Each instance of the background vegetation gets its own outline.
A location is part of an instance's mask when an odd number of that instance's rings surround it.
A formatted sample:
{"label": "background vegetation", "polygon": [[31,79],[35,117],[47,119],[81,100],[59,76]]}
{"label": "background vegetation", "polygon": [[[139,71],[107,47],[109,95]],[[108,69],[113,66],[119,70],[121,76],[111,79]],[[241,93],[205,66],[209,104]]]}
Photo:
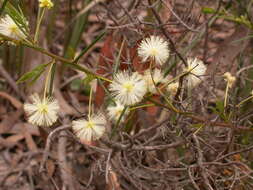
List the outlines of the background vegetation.
{"label": "background vegetation", "polygon": [[[25,43],[13,46],[2,36],[0,51],[0,189],[31,189],[38,190],[65,189],[74,190],[85,189],[94,190],[130,189],[214,190],[253,190],[252,171],[253,167],[252,120],[253,113],[251,100],[237,107],[240,102],[251,96],[253,75],[252,56],[252,40],[253,20],[251,0],[143,0],[54,0],[54,7],[46,11],[39,30],[37,46]],[[186,90],[176,95],[172,102],[177,111],[173,110],[161,97],[153,97],[152,102],[148,99],[145,104],[153,103],[156,105],[133,110],[123,124],[119,125],[113,138],[109,138],[116,127],[112,123],[108,125],[107,134],[101,139],[90,144],[82,144],[73,134],[69,124],[71,120],[82,117],[88,109],[90,87],[95,85],[91,81],[98,75],[103,78],[110,78],[117,69],[130,68],[141,73],[146,67],[140,62],[136,50],[141,40],[153,34],[163,37],[169,43],[171,54],[163,69],[169,75],[178,76],[186,57],[199,57],[207,67],[206,77],[201,84],[190,92]],[[22,106],[34,92],[43,93],[45,79],[51,64],[52,71],[51,79],[53,96],[57,98],[61,107],[59,121],[51,128],[36,127],[28,123]],[[38,2],[26,0],[1,0],[1,15],[9,14],[23,22],[25,17],[29,24],[29,36],[33,39],[37,24]],[[110,101],[106,97],[107,83],[99,79],[92,100],[96,110],[104,110]],[[228,105],[224,106],[226,83],[223,77],[224,72],[229,72],[236,77],[236,82],[228,93]]]}

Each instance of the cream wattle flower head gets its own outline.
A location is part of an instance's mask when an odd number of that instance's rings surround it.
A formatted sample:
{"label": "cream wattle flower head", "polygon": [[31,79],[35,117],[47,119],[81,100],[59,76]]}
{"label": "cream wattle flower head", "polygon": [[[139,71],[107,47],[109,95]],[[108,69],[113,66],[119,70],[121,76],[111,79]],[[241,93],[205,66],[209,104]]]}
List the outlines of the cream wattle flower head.
{"label": "cream wattle flower head", "polygon": [[124,105],[133,105],[141,101],[146,93],[147,90],[146,83],[142,76],[136,72],[132,73],[130,73],[126,71],[121,71],[115,75],[113,80],[111,84],[109,85],[109,89],[112,93],[116,100],[117,101]]}
{"label": "cream wattle flower head", "polygon": [[0,33],[6,36],[18,41],[22,40],[26,38],[26,36],[23,32],[14,21],[9,15],[6,15],[0,19]]}
{"label": "cream wattle flower head", "polygon": [[[123,106],[119,101],[114,102],[116,103],[116,105],[112,105],[108,106],[107,111],[108,109],[108,113],[110,120],[112,120],[113,122],[117,122],[119,119],[122,113],[125,108],[124,104]],[[123,122],[128,114],[129,113],[129,109],[127,107],[123,114],[121,118],[121,122]]]}
{"label": "cream wattle flower head", "polygon": [[51,0],[39,0],[39,6],[43,8],[48,8],[49,9],[53,7],[54,5]]}
{"label": "cream wattle flower head", "polygon": [[153,94],[156,94],[157,92],[157,91],[156,87],[158,83],[163,83],[165,80],[165,78],[164,78],[162,73],[160,69],[155,68],[152,72],[150,69],[149,69],[144,72],[144,76],[143,76],[145,81],[146,81],[147,86],[147,90]]}
{"label": "cream wattle flower head", "polygon": [[105,132],[106,128],[106,120],[105,116],[101,113],[97,113],[99,114],[92,114],[91,116],[86,119],[82,119],[76,120],[72,122],[72,128],[77,137],[79,138],[81,142],[91,142],[95,140],[97,140],[102,137]]}
{"label": "cream wattle flower head", "polygon": [[32,103],[25,103],[24,105],[24,109],[28,116],[28,122],[38,126],[45,126],[49,127],[50,126],[57,121],[58,117],[59,108],[58,101],[52,98],[47,97],[47,98],[40,99],[39,95],[37,94],[33,94],[31,97]]}
{"label": "cream wattle flower head", "polygon": [[224,72],[224,76],[223,74],[225,80],[227,81],[229,89],[230,88],[231,88],[235,82],[236,81],[236,77],[232,76],[231,73],[227,72],[225,74]]}
{"label": "cream wattle flower head", "polygon": [[158,36],[150,36],[149,38],[143,39],[138,48],[138,54],[142,59],[143,62],[146,62],[147,60],[151,60],[155,62],[156,64],[163,65],[166,61],[168,59],[169,55],[168,43],[165,40]]}
{"label": "cream wattle flower head", "polygon": [[174,83],[170,83],[167,87],[167,90],[170,94],[171,96],[175,96],[177,92],[179,86],[179,82],[172,82]]}
{"label": "cream wattle flower head", "polygon": [[188,82],[188,87],[191,88],[195,87],[196,86],[202,81],[207,68],[206,67],[202,61],[196,58],[188,58],[187,61],[188,66],[186,70],[184,71],[188,72],[187,71],[191,72],[187,74],[186,78]]}

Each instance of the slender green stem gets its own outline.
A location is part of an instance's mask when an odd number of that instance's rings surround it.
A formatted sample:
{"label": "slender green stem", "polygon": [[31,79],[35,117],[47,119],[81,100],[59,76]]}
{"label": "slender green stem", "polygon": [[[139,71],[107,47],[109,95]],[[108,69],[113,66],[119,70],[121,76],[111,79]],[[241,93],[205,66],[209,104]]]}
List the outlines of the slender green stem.
{"label": "slender green stem", "polygon": [[52,65],[50,77],[50,82],[48,92],[49,96],[52,96],[53,89],[54,79],[56,68],[55,60],[53,60]]}
{"label": "slender green stem", "polygon": [[250,96],[247,98],[243,100],[238,104],[235,106],[238,107],[247,101],[253,98],[253,94],[252,96]]}
{"label": "slender green stem", "polygon": [[49,82],[50,78],[53,65],[55,61],[54,59],[50,64],[50,65],[46,78],[44,89],[44,93],[43,97],[45,100],[49,87]]}
{"label": "slender green stem", "polygon": [[168,100],[167,104],[168,102],[169,106],[167,106],[156,101],[150,98],[146,98],[151,102],[154,103],[156,106],[163,107],[174,112],[182,114],[191,114],[188,112],[183,112],[175,108]]}
{"label": "slender green stem", "polygon": [[171,80],[166,83],[159,88],[162,89],[169,85],[171,83],[186,75],[190,73],[194,68],[191,68],[191,69],[187,71],[182,73],[179,75],[175,77]]}
{"label": "slender green stem", "polygon": [[[228,90],[229,90],[229,83],[227,83],[227,85],[226,85],[226,90],[225,90],[224,108],[226,108],[226,105],[227,105],[227,99],[228,99]],[[225,109],[224,109],[225,110]]]}
{"label": "slender green stem", "polygon": [[81,66],[81,65],[74,63],[73,64],[73,60],[66,59],[64,58],[47,51],[48,50],[43,49],[43,48],[26,43],[23,42],[24,45],[31,48],[36,50],[44,54],[49,56],[58,61],[62,62],[68,66],[69,66],[78,70],[85,72],[87,74],[89,74],[96,77],[97,78],[111,83],[112,81],[109,79],[103,77],[91,71],[86,68]]}
{"label": "slender green stem", "polygon": [[192,134],[196,135],[205,125],[203,124]]}
{"label": "slender green stem", "polygon": [[154,102],[153,104],[148,104],[137,106],[131,107],[129,110],[131,111],[142,108],[148,107],[155,106]]}
{"label": "slender green stem", "polygon": [[70,68],[74,68],[83,72],[87,74],[89,74],[97,78],[98,79],[102,79],[100,80],[106,81],[111,83],[112,81],[112,80],[105,78],[91,71],[86,68],[81,66],[81,65],[73,63],[67,63],[65,62],[66,65],[72,67]]}
{"label": "slender green stem", "polygon": [[114,73],[117,73],[120,63],[120,59],[122,52],[125,42],[125,38],[124,38],[120,48],[119,53],[116,59],[114,68],[112,69],[114,69]]}
{"label": "slender green stem", "polygon": [[88,113],[88,118],[90,121],[91,115],[91,108],[92,104],[91,106],[92,100],[92,92],[93,90],[91,85],[90,90],[89,101],[89,105],[88,110],[89,108]]}
{"label": "slender green stem", "polygon": [[182,112],[175,107],[174,106],[167,97],[161,90],[163,87],[159,88],[157,87],[153,78],[152,71],[151,67],[150,69],[150,73],[153,84],[160,95],[164,98],[168,105],[170,109],[177,113],[181,113]]}
{"label": "slender green stem", "polygon": [[33,44],[28,43],[24,42],[22,42],[23,45],[36,50],[44,54],[49,56],[50,57],[51,57],[56,60],[62,62],[67,63],[71,63],[74,61],[72,60],[66,59],[57,55],[54,54],[40,47]]}
{"label": "slender green stem", "polygon": [[112,130],[112,132],[110,138],[111,140],[112,138],[115,134],[118,127],[122,118],[125,113],[126,109],[127,111],[128,106],[125,106],[121,113],[120,117],[119,118],[116,123],[116,124]]}
{"label": "slender green stem", "polygon": [[[106,81],[111,83],[113,81],[111,80],[101,76],[86,68],[81,66],[81,65],[74,63],[74,60],[66,59],[57,55],[54,54],[38,46],[33,44],[30,42],[21,41],[20,43],[25,46],[31,48],[40,52],[52,58],[57,61],[61,62],[72,68],[74,68],[81,71],[91,75],[97,78],[98,79],[102,79],[100,80]],[[7,36],[0,34],[0,36],[9,41],[13,41],[17,43],[20,42],[16,40]]]}
{"label": "slender green stem", "polygon": [[94,44],[96,44],[106,33],[107,32],[102,32],[96,39],[83,50],[73,61],[73,63],[77,63],[84,54],[87,53],[90,48],[94,46]]}
{"label": "slender green stem", "polygon": [[37,43],[40,29],[40,26],[45,13],[45,8],[41,8],[39,7],[38,15],[37,18],[36,29],[34,39],[34,43]]}

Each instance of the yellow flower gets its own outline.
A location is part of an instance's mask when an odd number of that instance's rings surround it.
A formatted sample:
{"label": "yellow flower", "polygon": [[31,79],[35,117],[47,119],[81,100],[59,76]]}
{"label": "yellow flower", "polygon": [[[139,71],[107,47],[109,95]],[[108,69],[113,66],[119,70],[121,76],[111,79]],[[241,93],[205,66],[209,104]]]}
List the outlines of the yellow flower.
{"label": "yellow flower", "polygon": [[188,58],[187,61],[188,66],[185,70],[186,72],[190,72],[186,77],[186,78],[188,82],[188,87],[192,89],[193,88],[199,84],[203,80],[204,76],[205,73],[207,68],[206,67],[202,61],[196,58]]}
{"label": "yellow flower", "polygon": [[51,0],[39,0],[39,6],[43,8],[48,8],[49,9],[53,7],[54,5]]}
{"label": "yellow flower", "polygon": [[160,65],[164,64],[168,58],[169,56],[169,52],[168,45],[167,41],[166,41],[158,36],[150,36],[150,37],[143,40],[142,41],[139,46],[138,49],[138,54],[142,59],[143,62],[145,62],[149,59]]}
{"label": "yellow flower", "polygon": [[153,71],[150,71],[150,69],[148,69],[144,72],[144,76],[143,77],[146,82],[147,86],[147,91],[153,93],[151,94],[156,94],[158,93],[156,88],[157,84],[162,83],[166,80],[164,78],[162,72],[160,69],[155,68]]}
{"label": "yellow flower", "polygon": [[54,123],[55,123],[58,118],[59,106],[57,100],[55,100],[51,98],[44,98],[41,100],[38,94],[35,94],[31,96],[32,103],[31,104],[29,103],[24,104],[24,109],[28,116],[28,122],[29,122],[35,125],[42,126],[50,126]]}
{"label": "yellow flower", "polygon": [[101,113],[97,113],[99,114],[93,114],[87,119],[82,119],[76,120],[72,122],[72,128],[77,137],[79,138],[81,142],[90,142],[98,139],[102,137],[106,129],[106,121],[105,116]]}
{"label": "yellow flower", "polygon": [[26,37],[24,33],[22,31],[14,21],[9,15],[6,15],[6,16],[0,19],[0,33],[15,40],[19,40],[18,41],[25,39]]}
{"label": "yellow flower", "polygon": [[126,71],[120,71],[119,73],[115,74],[113,81],[109,86],[109,89],[112,93],[113,97],[115,97],[115,100],[120,102],[121,104],[126,105],[133,105],[141,101],[146,93],[147,89],[146,84],[146,82],[141,75],[136,72],[132,73],[130,73]]}
{"label": "yellow flower", "polygon": [[[112,122],[117,122],[119,119],[125,107],[125,106],[120,103],[121,102],[116,101],[116,105],[114,106],[115,105],[110,105],[107,109],[110,120],[114,121]],[[123,122],[128,114],[129,113],[129,109],[126,109],[123,115],[122,114],[121,122]]]}

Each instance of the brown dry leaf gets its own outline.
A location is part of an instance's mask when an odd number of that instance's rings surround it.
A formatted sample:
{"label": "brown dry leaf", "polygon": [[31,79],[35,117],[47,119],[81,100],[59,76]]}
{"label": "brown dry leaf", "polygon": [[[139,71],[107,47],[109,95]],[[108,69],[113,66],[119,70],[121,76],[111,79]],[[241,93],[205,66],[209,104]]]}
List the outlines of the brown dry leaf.
{"label": "brown dry leaf", "polygon": [[34,129],[31,129],[31,126],[28,124],[22,123],[18,123],[14,125],[13,125],[12,129],[4,132],[4,133],[13,134],[13,135],[5,139],[3,138],[0,139],[0,144],[4,146],[10,147],[14,146],[17,142],[24,139],[25,138],[26,143],[30,151],[37,151],[37,147],[36,144],[33,139],[32,136],[33,135],[39,136],[39,132],[37,128],[36,130],[36,126]]}
{"label": "brown dry leaf", "polygon": [[3,120],[0,124],[0,134],[2,134],[10,131],[11,129],[15,124],[23,113],[23,109],[21,108],[19,109],[14,112],[11,112],[7,114],[9,115],[5,118]]}
{"label": "brown dry leaf", "polygon": [[24,135],[22,134],[16,134],[18,135],[13,135],[5,139],[6,142],[11,144],[15,144],[19,141],[24,139]]}
{"label": "brown dry leaf", "polygon": [[20,125],[22,132],[22,133],[25,138],[26,143],[29,149],[29,150],[33,151],[37,151],[38,150],[37,146],[32,137],[32,136],[25,126],[24,124],[22,125]]}
{"label": "brown dry leaf", "polygon": [[171,6],[171,2],[172,4],[171,0],[164,0],[163,3],[167,4],[165,5],[167,6],[162,6],[161,10],[161,14],[164,21],[165,20],[166,21],[170,19],[172,15],[171,11],[167,10],[169,9],[165,7],[168,6],[166,7],[170,7],[172,10],[173,8],[173,6]]}
{"label": "brown dry leaf", "polygon": [[[24,60],[25,64],[26,62],[24,70],[26,71],[30,71],[37,66],[41,64],[48,63],[51,61],[51,58],[41,53],[30,48],[25,48],[25,53]],[[36,82],[28,87],[28,85],[26,90],[28,95],[32,94],[36,92],[40,94],[43,91],[44,87],[44,83],[46,76],[47,72],[44,72],[36,81]],[[43,48],[47,49],[47,41],[42,37],[46,35],[46,28],[42,26],[40,29],[40,40],[39,45],[40,43],[43,47]]]}
{"label": "brown dry leaf", "polygon": [[118,190],[122,189],[120,187],[120,185],[118,181],[117,175],[114,171],[110,170],[108,176],[109,180],[107,186],[107,188],[105,189],[110,190]]}
{"label": "brown dry leaf", "polygon": [[0,92],[0,96],[10,101],[13,106],[18,109],[24,106],[23,105],[23,104],[17,99],[10,95],[5,92]]}
{"label": "brown dry leaf", "polygon": [[[113,52],[112,54],[113,48],[112,50],[113,44],[113,36],[111,35],[109,35],[105,40],[103,47],[101,49],[101,54],[99,58],[99,63],[97,71],[98,74],[103,75],[107,73],[107,67],[109,70],[112,64],[113,64],[112,59],[113,61]],[[105,93],[103,88],[99,85],[98,85],[96,90],[95,99],[95,105],[99,107],[104,101],[104,99]]]}
{"label": "brown dry leaf", "polygon": [[223,174],[227,176],[231,176],[233,173],[231,170],[225,169],[223,170]]}
{"label": "brown dry leaf", "polygon": [[248,29],[243,26],[239,26],[241,27],[237,27],[235,31],[232,35],[225,39],[223,43],[219,45],[219,47],[213,57],[214,57],[213,63],[208,66],[207,74],[208,73],[213,72],[215,71],[219,73],[224,73],[227,71],[231,72],[233,75],[237,70],[237,64],[235,64],[235,59],[238,55],[241,52],[246,48],[249,42],[249,40],[245,40],[238,42],[235,41],[242,39],[249,34],[249,29]]}
{"label": "brown dry leaf", "polygon": [[51,178],[53,175],[55,171],[55,167],[56,169],[54,162],[52,160],[48,159],[46,162],[46,167],[49,178]]}
{"label": "brown dry leaf", "polygon": [[67,102],[64,98],[62,94],[58,88],[56,88],[54,92],[55,96],[59,103],[61,109],[59,110],[63,113],[60,114],[64,115],[66,114],[69,115],[74,115],[78,113],[67,103]]}
{"label": "brown dry leaf", "polygon": [[1,137],[0,138],[0,148],[5,147],[6,148],[10,148],[16,145],[15,144],[15,143],[7,141],[7,140]]}
{"label": "brown dry leaf", "polygon": [[96,146],[98,144],[97,141],[90,141],[80,140],[81,143],[85,145],[92,146]]}
{"label": "brown dry leaf", "polygon": [[15,124],[13,127],[8,133],[13,134],[21,133],[23,132],[23,128],[26,128],[26,131],[30,133],[32,135],[36,136],[40,136],[39,128],[36,126],[32,125],[28,123],[25,123],[22,122]]}
{"label": "brown dry leaf", "polygon": [[233,156],[233,160],[239,162],[243,159],[242,158],[240,154],[236,154],[234,155]]}

